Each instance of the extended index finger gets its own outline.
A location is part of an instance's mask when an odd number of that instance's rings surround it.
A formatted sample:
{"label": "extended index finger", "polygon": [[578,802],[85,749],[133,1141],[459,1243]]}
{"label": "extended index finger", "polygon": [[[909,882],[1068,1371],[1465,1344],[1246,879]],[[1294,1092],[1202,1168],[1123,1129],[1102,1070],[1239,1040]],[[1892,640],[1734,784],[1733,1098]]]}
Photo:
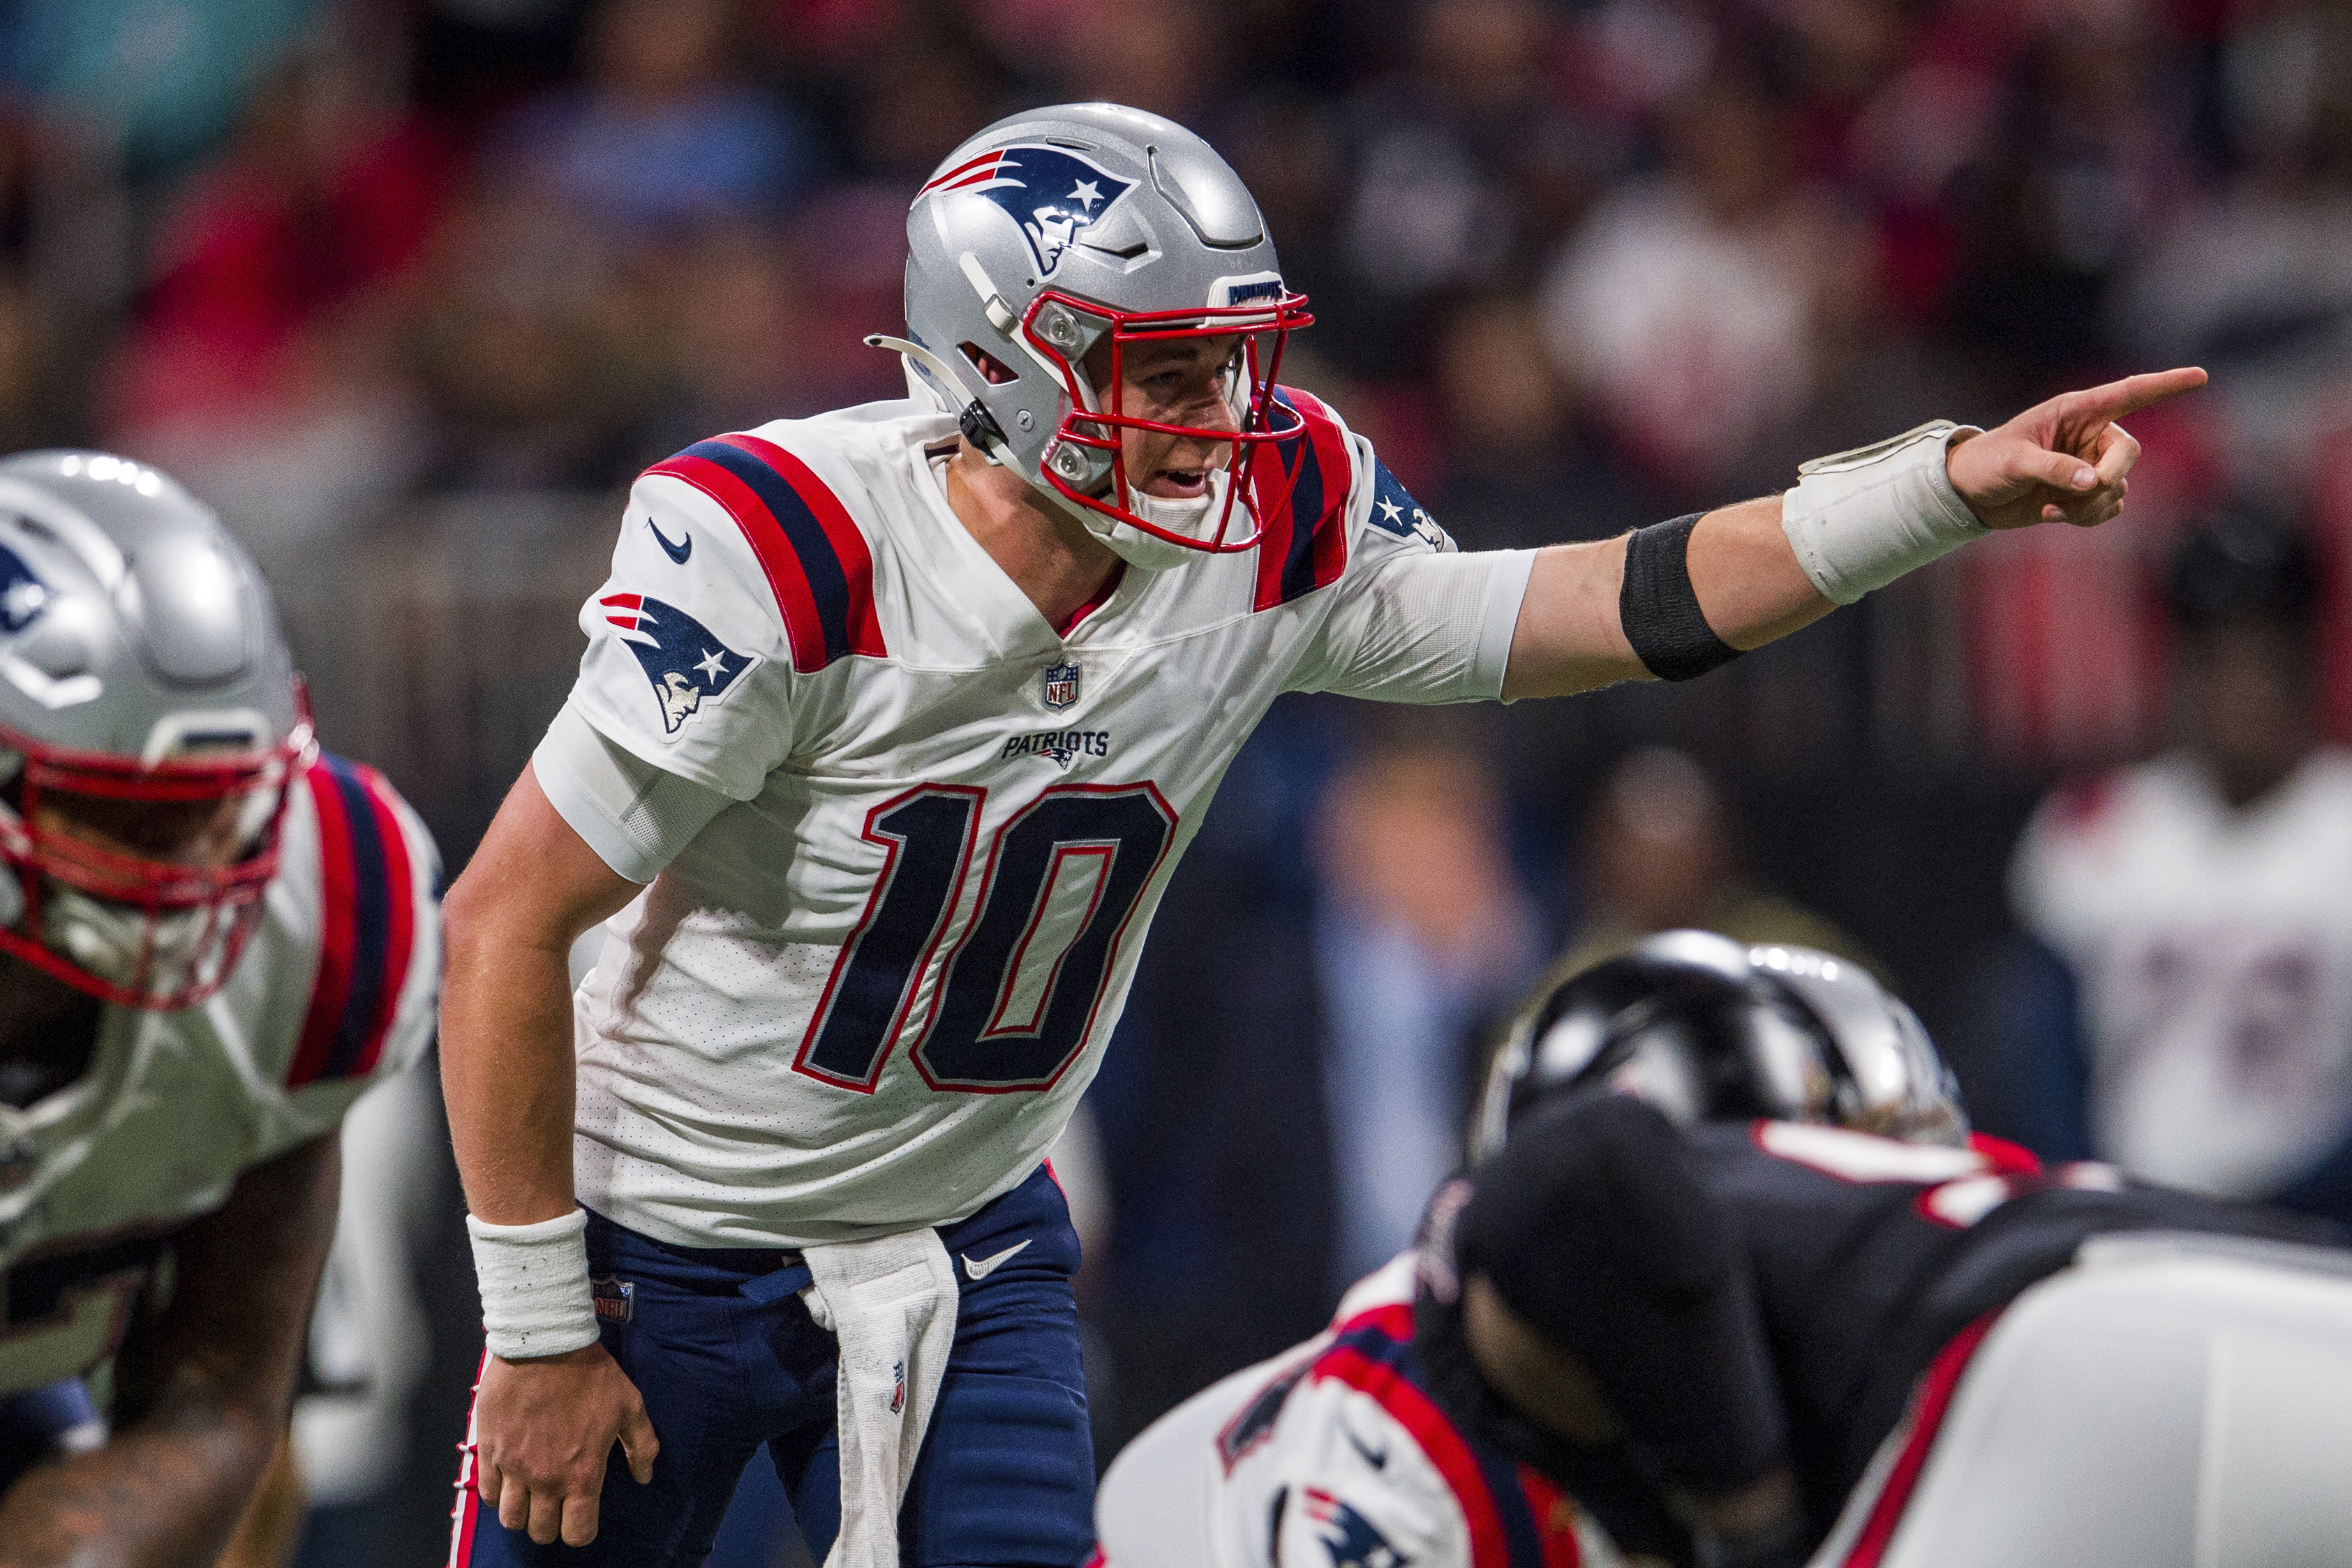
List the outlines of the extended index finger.
{"label": "extended index finger", "polygon": [[2209,378],[2201,368],[2183,367],[2162,371],[2134,375],[2076,393],[2074,406],[2069,413],[2106,421],[2116,420],[2205,385]]}

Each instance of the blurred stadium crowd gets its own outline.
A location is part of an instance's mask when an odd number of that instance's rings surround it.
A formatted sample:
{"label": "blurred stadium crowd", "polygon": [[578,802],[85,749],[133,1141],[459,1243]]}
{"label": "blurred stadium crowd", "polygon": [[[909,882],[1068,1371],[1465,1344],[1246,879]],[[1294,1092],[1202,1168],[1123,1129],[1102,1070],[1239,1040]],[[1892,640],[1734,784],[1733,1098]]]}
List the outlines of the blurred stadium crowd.
{"label": "blurred stadium crowd", "polygon": [[[1714,677],[1507,711],[1402,715],[1312,700],[1280,709],[1238,765],[1171,894],[1069,1173],[1090,1186],[1096,1422],[1105,1452],[1192,1387],[1312,1332],[1348,1278],[1395,1249],[1450,1159],[1482,1028],[1549,965],[1674,924],[1810,941],[1862,954],[1922,1007],[1987,1124],[2062,1155],[2126,1153],[2106,1035],[2187,1013],[2217,909],[2275,914],[2282,928],[2181,1050],[2238,1063],[2178,1070],[2163,1092],[2292,1102],[2304,1121],[2247,1125],[2210,1168],[2165,1173],[2264,1197],[2322,1169],[2352,1120],[2352,795],[2278,811],[2352,720],[2352,12],[2324,0],[17,0],[0,18],[0,445],[100,444],[157,462],[219,507],[274,579],[331,744],[385,767],[460,864],[571,681],[578,601],[601,577],[628,477],[702,434],[899,392],[899,368],[859,339],[897,327],[905,204],[939,158],[981,124],[1022,105],[1105,98],[1167,113],[1206,135],[1248,179],[1318,319],[1286,369],[1339,407],[1466,549],[1594,537],[1791,482],[1796,463],[1940,414],[1980,421],[2123,370],[2201,362],[2216,385],[2135,424],[2146,450],[2125,527],[1990,540]],[[2168,898],[2205,918],[2116,957],[2063,886],[2126,873],[2053,866],[2128,780],[2070,786],[2013,847],[2042,793],[2171,744],[2248,761],[2197,831],[2268,835],[2259,874],[2167,817],[2146,827]],[[421,1226],[419,1280],[436,1343],[398,1498],[337,1560],[423,1560],[473,1353],[453,1186]],[[2154,585],[2178,538],[2220,515],[2300,540],[2309,561],[2220,611],[2263,627],[2251,654],[2214,622],[2167,616]]]}

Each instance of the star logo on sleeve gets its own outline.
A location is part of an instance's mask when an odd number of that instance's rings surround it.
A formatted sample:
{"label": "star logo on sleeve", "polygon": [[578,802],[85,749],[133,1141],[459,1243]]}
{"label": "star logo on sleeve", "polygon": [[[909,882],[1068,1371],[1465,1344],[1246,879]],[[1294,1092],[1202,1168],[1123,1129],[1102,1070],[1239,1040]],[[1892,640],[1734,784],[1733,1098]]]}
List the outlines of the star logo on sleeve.
{"label": "star logo on sleeve", "polygon": [[1371,526],[1403,540],[1418,539],[1438,553],[1453,552],[1457,548],[1450,537],[1417,503],[1384,463],[1375,463],[1374,500],[1369,520]]}
{"label": "star logo on sleeve", "polygon": [[755,661],[730,648],[685,611],[648,596],[617,592],[599,599],[608,622],[617,628],[646,674],[659,704],[667,734],[675,735],[688,719],[725,695]]}

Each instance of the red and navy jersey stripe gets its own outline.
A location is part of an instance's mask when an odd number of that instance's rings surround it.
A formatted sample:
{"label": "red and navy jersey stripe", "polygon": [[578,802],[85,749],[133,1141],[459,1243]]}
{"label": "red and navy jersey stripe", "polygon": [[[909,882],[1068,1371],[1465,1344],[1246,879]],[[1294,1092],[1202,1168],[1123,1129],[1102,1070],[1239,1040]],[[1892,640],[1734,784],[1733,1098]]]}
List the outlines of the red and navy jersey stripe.
{"label": "red and navy jersey stripe", "polygon": [[409,849],[388,782],[377,771],[323,754],[309,771],[308,781],[318,831],[322,885],[320,954],[299,1042],[286,1081],[289,1089],[325,1080],[363,1077],[374,1070],[395,1018],[414,950],[419,910]]}
{"label": "red and navy jersey stripe", "polygon": [[1328,409],[1307,394],[1285,387],[1275,392],[1275,401],[1301,418],[1304,427],[1298,434],[1261,450],[1253,461],[1252,498],[1264,531],[1258,544],[1258,571],[1254,610],[1268,610],[1337,581],[1345,569],[1347,549],[1345,516],[1354,472],[1342,428]]}
{"label": "red and navy jersey stripe", "polygon": [[709,496],[731,516],[761,562],[785,625],[795,671],[814,674],[849,653],[885,658],[887,651],[876,615],[871,554],[862,533],[835,494],[802,460],[778,444],[751,434],[729,434],[696,444],[647,471],[681,479]]}
{"label": "red and navy jersey stripe", "polygon": [[1376,1400],[1389,1415],[1404,1427],[1447,1482],[1468,1523],[1472,1568],[1576,1568],[1580,1556],[1572,1527],[1559,1509],[1564,1497],[1547,1479],[1495,1448],[1473,1440],[1460,1430],[1422,1386],[1411,1306],[1400,1302],[1367,1311],[1339,1326],[1334,1343],[1317,1359],[1308,1376],[1340,1381]]}

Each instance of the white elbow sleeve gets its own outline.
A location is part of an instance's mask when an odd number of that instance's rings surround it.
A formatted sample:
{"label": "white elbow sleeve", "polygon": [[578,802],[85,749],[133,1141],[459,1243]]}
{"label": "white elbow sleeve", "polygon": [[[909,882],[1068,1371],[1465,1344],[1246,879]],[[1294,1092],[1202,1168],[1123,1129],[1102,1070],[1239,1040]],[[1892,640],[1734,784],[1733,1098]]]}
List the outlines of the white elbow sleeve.
{"label": "white elbow sleeve", "polygon": [[656,768],[606,737],[567,702],[533,754],[532,768],[541,789],[556,810],[617,874],[639,883],[650,883],[722,809],[733,802],[723,791]]}
{"label": "white elbow sleeve", "polygon": [[1847,604],[1987,532],[1949,482],[1946,455],[1955,434],[1979,431],[1936,420],[1886,441],[1802,464],[1800,484],[1783,496],[1783,528],[1803,572],[1823,596],[1839,604]]}

